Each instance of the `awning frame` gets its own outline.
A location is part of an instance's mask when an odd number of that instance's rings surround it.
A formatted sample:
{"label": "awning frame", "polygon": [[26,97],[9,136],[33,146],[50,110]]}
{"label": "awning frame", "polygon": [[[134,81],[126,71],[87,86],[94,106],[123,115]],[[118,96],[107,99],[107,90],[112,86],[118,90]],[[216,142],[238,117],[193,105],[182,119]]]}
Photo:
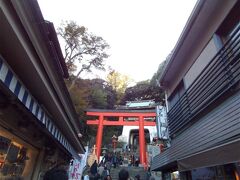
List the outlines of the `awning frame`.
{"label": "awning frame", "polygon": [[17,76],[11,69],[5,61],[3,57],[0,54],[0,80],[5,86],[5,87],[9,89],[13,95],[17,97],[17,98],[33,115],[47,130],[52,136],[53,137],[75,158],[80,160],[80,157],[76,152],[63,134],[59,129],[57,126],[49,116],[48,114],[31,94],[29,91],[20,80]]}

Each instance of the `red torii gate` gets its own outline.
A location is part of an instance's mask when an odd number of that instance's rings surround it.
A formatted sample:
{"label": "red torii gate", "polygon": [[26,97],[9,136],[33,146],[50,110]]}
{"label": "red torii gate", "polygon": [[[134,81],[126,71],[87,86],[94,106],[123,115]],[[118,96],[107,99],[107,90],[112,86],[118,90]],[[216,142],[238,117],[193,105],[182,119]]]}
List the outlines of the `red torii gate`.
{"label": "red torii gate", "polygon": [[[96,152],[98,160],[99,160],[100,155],[101,151],[102,140],[103,128],[105,126],[139,126],[139,145],[140,163],[144,165],[148,164],[147,163],[146,156],[145,137],[144,132],[144,126],[156,126],[156,121],[149,121],[143,120],[149,117],[154,117],[155,119],[156,115],[155,110],[149,109],[151,110],[114,110],[94,109],[89,109],[91,110],[87,110],[86,114],[90,116],[95,116],[99,118],[95,120],[87,120],[87,124],[90,125],[98,125],[98,128],[96,140],[96,147],[97,151]],[[108,118],[106,117],[118,117],[118,121],[111,121],[104,118]],[[138,120],[130,121],[126,121],[125,119],[127,118],[135,118]]]}

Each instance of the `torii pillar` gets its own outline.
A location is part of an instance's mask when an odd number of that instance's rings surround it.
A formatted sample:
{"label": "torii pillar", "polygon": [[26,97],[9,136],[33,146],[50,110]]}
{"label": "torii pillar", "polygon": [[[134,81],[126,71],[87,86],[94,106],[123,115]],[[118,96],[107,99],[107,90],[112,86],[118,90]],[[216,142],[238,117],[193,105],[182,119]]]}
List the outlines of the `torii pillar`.
{"label": "torii pillar", "polygon": [[144,125],[144,120],[143,116],[140,116],[139,119],[139,148],[140,160],[141,164],[146,164],[146,153],[145,140]]}
{"label": "torii pillar", "polygon": [[98,132],[97,130],[96,145],[97,151],[96,155],[97,153],[98,160],[99,162],[99,158],[101,154],[102,137],[103,131],[103,115],[100,115],[99,117]]}

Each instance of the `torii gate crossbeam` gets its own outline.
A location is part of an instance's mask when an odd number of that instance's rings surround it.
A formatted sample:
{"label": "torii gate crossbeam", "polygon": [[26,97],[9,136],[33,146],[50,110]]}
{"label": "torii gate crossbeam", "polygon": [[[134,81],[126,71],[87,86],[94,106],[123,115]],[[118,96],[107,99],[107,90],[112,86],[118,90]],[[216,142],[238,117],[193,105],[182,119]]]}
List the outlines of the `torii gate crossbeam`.
{"label": "torii gate crossbeam", "polygon": [[[101,151],[102,140],[103,128],[105,126],[139,126],[139,145],[140,163],[144,165],[146,165],[147,164],[146,159],[146,150],[145,141],[144,126],[156,126],[156,121],[148,121],[143,119],[150,118],[155,118],[156,116],[155,110],[149,109],[151,110],[111,110],[95,109],[91,109],[86,111],[88,116],[94,116],[99,118],[95,120],[87,120],[87,124],[90,125],[98,125],[98,128],[96,140],[96,147],[97,151],[96,152],[98,159],[99,159]],[[111,121],[104,118],[108,118],[106,117],[118,117],[118,121]],[[132,121],[130,121],[124,120],[128,118],[136,118]]]}

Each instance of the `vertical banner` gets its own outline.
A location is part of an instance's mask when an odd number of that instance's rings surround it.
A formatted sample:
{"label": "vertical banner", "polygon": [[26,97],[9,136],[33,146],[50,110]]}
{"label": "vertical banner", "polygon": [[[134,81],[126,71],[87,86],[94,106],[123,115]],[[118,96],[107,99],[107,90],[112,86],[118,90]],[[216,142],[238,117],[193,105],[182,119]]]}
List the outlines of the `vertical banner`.
{"label": "vertical banner", "polygon": [[85,154],[79,154],[81,160],[79,162],[79,159],[73,159],[73,160],[70,165],[69,168],[69,180],[81,180],[83,171],[86,166],[88,154],[88,146],[86,146],[85,149],[86,150]]}
{"label": "vertical banner", "polygon": [[156,120],[157,128],[158,138],[160,139],[167,140],[169,137],[167,126],[167,120],[166,107],[162,106],[156,106]]}

